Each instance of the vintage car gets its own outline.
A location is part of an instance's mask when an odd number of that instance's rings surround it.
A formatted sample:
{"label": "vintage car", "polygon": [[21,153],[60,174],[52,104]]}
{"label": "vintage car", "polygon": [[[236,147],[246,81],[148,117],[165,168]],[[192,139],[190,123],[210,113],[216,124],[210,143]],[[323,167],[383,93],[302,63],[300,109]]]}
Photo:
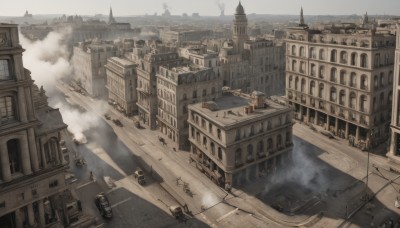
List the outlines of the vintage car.
{"label": "vintage car", "polygon": [[139,167],[134,173],[134,177],[138,179],[137,180],[140,185],[144,185],[146,183],[144,175],[144,173]]}
{"label": "vintage car", "polygon": [[120,120],[116,119],[113,119],[114,124],[115,124],[120,127],[123,127],[123,125]]}
{"label": "vintage car", "polygon": [[112,211],[111,206],[107,198],[104,193],[100,193],[96,196],[95,201],[96,206],[100,212],[101,215],[105,218],[112,218],[113,214]]}

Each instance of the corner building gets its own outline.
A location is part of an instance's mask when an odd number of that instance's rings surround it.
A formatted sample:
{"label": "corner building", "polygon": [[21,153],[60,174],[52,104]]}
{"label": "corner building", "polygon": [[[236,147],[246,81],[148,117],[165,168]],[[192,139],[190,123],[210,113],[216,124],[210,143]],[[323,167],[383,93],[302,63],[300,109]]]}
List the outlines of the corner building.
{"label": "corner building", "polygon": [[66,199],[63,194],[69,187],[65,179],[65,172],[68,167],[68,162],[61,150],[59,142],[61,137],[61,131],[67,127],[63,122],[59,111],[48,106],[47,99],[43,89],[38,89],[31,78],[29,71],[23,67],[22,58],[23,49],[19,43],[18,30],[17,25],[9,24],[0,24],[0,163],[0,227],[57,227],[70,225],[66,207]]}
{"label": "corner building", "polygon": [[239,186],[260,176],[272,173],[290,159],[290,153],[293,147],[292,140],[292,109],[269,100],[263,93],[255,91],[251,94],[243,94],[238,91],[223,91],[222,97],[206,102],[189,105],[189,140],[191,144],[191,160],[196,163],[196,167],[204,173],[217,184],[221,186]]}
{"label": "corner building", "polygon": [[286,96],[289,104],[295,108],[295,117],[303,121],[321,126],[340,137],[348,139],[350,144],[361,149],[368,149],[372,144],[376,145],[383,142],[388,138],[392,99],[393,67],[395,36],[388,31],[360,28],[353,24],[346,24],[332,25],[329,29],[319,30],[310,29],[303,24],[299,27],[287,29],[286,46]]}

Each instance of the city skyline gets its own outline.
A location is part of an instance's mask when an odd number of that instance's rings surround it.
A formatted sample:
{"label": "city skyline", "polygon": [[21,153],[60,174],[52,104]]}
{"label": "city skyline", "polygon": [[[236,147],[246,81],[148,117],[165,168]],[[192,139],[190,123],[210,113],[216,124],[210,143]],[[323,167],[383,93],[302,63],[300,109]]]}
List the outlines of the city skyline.
{"label": "city skyline", "polygon": [[[197,13],[204,16],[216,16],[220,14],[220,6],[224,5],[225,15],[232,15],[237,5],[237,1],[227,1],[207,0],[199,2],[194,1],[189,4],[183,0],[174,0],[170,1],[160,0],[154,0],[147,2],[138,4],[138,2],[123,0],[108,1],[104,0],[94,1],[95,0],[81,1],[74,0],[68,1],[62,1],[38,0],[36,1],[21,0],[10,2],[1,8],[0,13],[1,16],[21,16],[27,10],[34,15],[39,14],[48,14],[87,15],[102,14],[107,15],[111,6],[116,17],[122,16],[143,15],[147,14],[152,15],[156,12],[159,16],[164,12],[164,8],[167,7],[172,15],[177,15]],[[400,1],[392,0],[385,0],[381,2],[370,0],[360,0],[350,1],[340,0],[329,2],[323,2],[315,0],[302,1],[296,0],[284,0],[274,3],[257,0],[252,1],[248,0],[241,0],[247,14],[255,13],[258,14],[272,14],[295,15],[299,13],[301,7],[303,7],[305,15],[343,15],[356,14],[360,15],[366,12],[371,15],[400,15]]]}

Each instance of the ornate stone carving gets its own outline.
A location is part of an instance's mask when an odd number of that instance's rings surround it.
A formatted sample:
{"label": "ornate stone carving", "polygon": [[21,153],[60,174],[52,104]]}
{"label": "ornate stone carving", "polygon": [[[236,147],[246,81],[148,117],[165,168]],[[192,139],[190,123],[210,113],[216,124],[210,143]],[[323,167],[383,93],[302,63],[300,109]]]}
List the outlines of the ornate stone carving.
{"label": "ornate stone carving", "polygon": [[0,33],[0,47],[3,47],[8,46],[7,37],[5,33]]}

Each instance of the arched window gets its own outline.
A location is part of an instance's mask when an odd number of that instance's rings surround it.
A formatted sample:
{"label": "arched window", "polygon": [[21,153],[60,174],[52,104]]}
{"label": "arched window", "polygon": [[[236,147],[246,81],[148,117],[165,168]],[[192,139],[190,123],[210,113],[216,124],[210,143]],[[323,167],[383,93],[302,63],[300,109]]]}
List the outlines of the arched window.
{"label": "arched window", "polygon": [[310,54],[311,58],[315,59],[316,57],[316,52],[314,47],[311,47],[310,50]]}
{"label": "arched window", "polygon": [[367,68],[368,66],[368,58],[367,54],[363,53],[362,55],[361,53],[360,60],[360,67]]}
{"label": "arched window", "polygon": [[253,145],[251,144],[250,143],[247,147],[247,161],[250,162],[254,160],[253,155]]}
{"label": "arched window", "polygon": [[311,76],[315,76],[316,74],[316,68],[315,64],[311,64],[311,69],[310,74]]}
{"label": "arched window", "polygon": [[331,56],[330,61],[332,62],[336,62],[337,60],[337,51],[335,50],[331,50]]}
{"label": "arched window", "polygon": [[223,159],[222,150],[219,146],[218,148],[218,159],[221,161]]}
{"label": "arched window", "polygon": [[10,67],[8,66],[10,65],[9,60],[0,60],[0,80],[7,80],[11,79]]}
{"label": "arched window", "polygon": [[384,77],[385,79],[383,71],[380,75],[380,86],[383,87],[384,86],[384,82],[385,81]]}
{"label": "arched window", "polygon": [[8,141],[7,142],[7,147],[9,162],[8,160],[11,174],[15,174],[16,173],[21,172],[21,154],[20,141],[17,139],[12,139]]}
{"label": "arched window", "polygon": [[319,98],[323,98],[324,88],[324,86],[321,82],[319,85],[319,92],[318,96]]}
{"label": "arched window", "polygon": [[269,150],[269,151],[273,149],[273,142],[272,138],[269,138],[267,141],[267,150]]}
{"label": "arched window", "polygon": [[215,153],[215,146],[213,142],[210,143],[211,154],[214,155]]}
{"label": "arched window", "polygon": [[309,91],[310,95],[315,96],[315,81],[311,81],[310,84],[310,93]]}
{"label": "arched window", "polygon": [[336,96],[336,91],[337,91],[335,87],[331,87],[330,92],[330,101],[335,102],[336,102],[337,97]]}
{"label": "arched window", "polygon": [[267,130],[273,129],[272,128],[272,126],[271,121],[268,121],[267,126]]}
{"label": "arched window", "polygon": [[355,109],[356,107],[356,96],[354,92],[352,92],[350,93],[349,102],[350,108],[351,108]]}
{"label": "arched window", "polygon": [[374,87],[376,90],[379,86],[378,80],[378,76],[376,74],[374,77]]}
{"label": "arched window", "polygon": [[297,76],[295,79],[295,90],[298,90],[299,79]]}
{"label": "arched window", "polygon": [[278,133],[276,145],[278,146],[275,146],[279,149],[281,149],[283,145],[282,144],[282,136],[279,134]]}
{"label": "arched window", "polygon": [[331,79],[330,77],[331,82],[336,82],[337,80],[337,72],[336,68],[332,68],[331,71]]}
{"label": "arched window", "polygon": [[203,137],[203,145],[206,149],[207,147],[207,139],[204,135]]}
{"label": "arched window", "polygon": [[368,89],[368,85],[367,76],[365,75],[361,75],[360,82],[361,89],[367,90]]}
{"label": "arched window", "polygon": [[345,96],[346,98],[345,90],[340,90],[339,97],[339,104],[341,105],[345,105]]}
{"label": "arched window", "polygon": [[342,70],[340,72],[340,84],[345,85],[346,83],[346,78],[345,80],[346,76],[346,71]]}
{"label": "arched window", "polygon": [[294,60],[292,62],[292,71],[296,71],[297,69],[297,62],[298,61]]}
{"label": "arched window", "polygon": [[350,63],[353,67],[354,66],[357,64],[357,53],[353,52],[352,54],[351,52],[351,59]]}
{"label": "arched window", "polygon": [[347,64],[347,58],[348,60],[347,53],[346,51],[341,51],[340,54],[340,63],[345,64]]}
{"label": "arched window", "polygon": [[367,110],[366,111],[367,105],[367,97],[365,95],[361,95],[360,98],[360,111],[362,112],[366,112]]}
{"label": "arched window", "polygon": [[374,60],[374,65],[375,67],[379,67],[380,65],[380,55],[378,52],[376,55],[375,53]]}
{"label": "arched window", "polygon": [[301,81],[301,92],[305,92],[306,82],[307,81],[303,78]]}
{"label": "arched window", "polygon": [[235,153],[235,165],[237,166],[242,164],[242,152],[241,148],[240,148],[236,150]]}
{"label": "arched window", "polygon": [[383,107],[384,105],[384,92],[381,92],[380,95],[380,106]]}
{"label": "arched window", "polygon": [[305,56],[305,50],[303,46],[301,46],[300,49],[300,56],[303,57]]}
{"label": "arched window", "polygon": [[392,91],[390,91],[388,95],[388,97],[387,104],[390,105],[392,104]]}
{"label": "arched window", "polygon": [[44,148],[46,164],[50,165],[54,165],[59,164],[58,153],[59,152],[58,147],[58,143],[57,139],[53,137],[54,138],[49,139],[44,145]]}
{"label": "arched window", "polygon": [[320,66],[319,69],[319,78],[323,79],[325,74],[325,70],[324,66]]}
{"label": "arched window", "polygon": [[291,51],[292,55],[296,55],[297,54],[296,51],[296,47],[294,44],[292,47],[292,53]]}
{"label": "arched window", "polygon": [[319,58],[320,60],[324,60],[325,58],[325,53],[324,49],[320,49],[319,52]]}
{"label": "arched window", "polygon": [[291,74],[289,77],[288,88],[292,88],[293,78],[293,77]]}
{"label": "arched window", "polygon": [[262,156],[264,153],[264,146],[263,141],[259,141],[257,144],[257,150],[258,156]]}
{"label": "arched window", "polygon": [[350,75],[350,86],[355,87],[356,87],[356,79],[357,81],[356,73],[352,72]]}
{"label": "arched window", "polygon": [[8,122],[16,119],[15,107],[14,100],[12,96],[3,96],[5,97],[0,97],[0,124]]}

